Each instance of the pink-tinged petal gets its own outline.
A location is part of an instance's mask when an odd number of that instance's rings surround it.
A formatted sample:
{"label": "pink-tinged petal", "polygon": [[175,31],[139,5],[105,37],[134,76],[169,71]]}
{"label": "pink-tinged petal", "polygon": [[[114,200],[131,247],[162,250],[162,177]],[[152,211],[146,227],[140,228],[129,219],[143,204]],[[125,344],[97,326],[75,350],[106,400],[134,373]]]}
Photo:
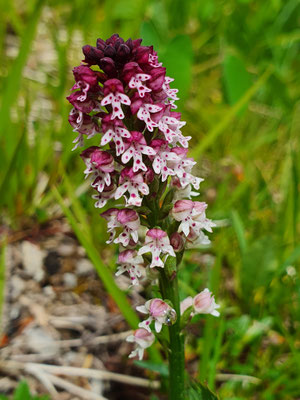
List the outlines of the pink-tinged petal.
{"label": "pink-tinged petal", "polygon": [[155,155],[156,153],[156,151],[149,146],[142,145],[144,146],[138,145],[137,147],[141,152],[142,153],[148,155]]}
{"label": "pink-tinged petal", "polygon": [[164,253],[168,253],[170,255],[174,257],[176,257],[176,255],[172,246],[170,245],[166,245],[164,248]]}
{"label": "pink-tinged petal", "polygon": [[118,187],[115,193],[115,199],[117,200],[123,196],[128,189],[128,184],[124,183],[124,184]]}
{"label": "pink-tinged petal", "polygon": [[110,142],[112,139],[112,130],[108,130],[103,136],[101,140],[101,146],[103,146]]}
{"label": "pink-tinged petal", "polygon": [[127,129],[118,127],[116,127],[116,132],[120,135],[125,138],[129,138],[131,137],[130,133]]}
{"label": "pink-tinged petal", "polygon": [[150,245],[145,245],[141,247],[138,252],[138,255],[142,255],[144,254],[152,251],[152,249]]}
{"label": "pink-tinged petal", "polygon": [[162,323],[160,323],[160,322],[156,320],[155,323],[155,330],[158,334],[161,330],[162,328]]}
{"label": "pink-tinged petal", "polygon": [[138,311],[145,314],[148,314],[149,311],[148,310],[145,306],[146,305],[141,305],[143,306],[137,306],[136,309]]}
{"label": "pink-tinged petal", "polygon": [[211,314],[215,316],[219,316],[220,315],[218,311],[215,310],[220,307],[219,305],[215,303],[215,300],[213,295],[207,288],[194,297],[193,302],[194,308],[196,313],[198,313]]}
{"label": "pink-tinged petal", "polygon": [[190,225],[188,221],[185,221],[180,224],[180,229],[184,234],[185,236],[189,236],[188,235],[190,231]]}
{"label": "pink-tinged petal", "polygon": [[154,160],[152,165],[153,169],[157,175],[158,174],[161,172],[161,171],[163,163],[162,162],[161,158],[158,156],[156,156]]}
{"label": "pink-tinged petal", "polygon": [[121,159],[124,164],[125,164],[130,161],[130,160],[133,156],[133,152],[132,147],[129,147],[122,155]]}
{"label": "pink-tinged petal", "polygon": [[130,98],[126,95],[121,93],[118,93],[116,96],[117,100],[121,102],[122,104],[129,105],[131,104]]}
{"label": "pink-tinged petal", "polygon": [[132,250],[129,249],[119,253],[118,259],[118,263],[126,263],[131,262],[131,261],[136,253],[134,252],[136,251]]}
{"label": "pink-tinged petal", "polygon": [[194,202],[190,200],[179,200],[177,201],[176,201],[172,210],[172,215],[176,221],[181,221],[188,217],[191,213],[194,207]]}
{"label": "pink-tinged petal", "polygon": [[180,313],[183,314],[186,309],[192,306],[193,306],[193,298],[190,296],[186,298],[182,301],[181,300],[180,307]]}
{"label": "pink-tinged petal", "polygon": [[144,183],[139,186],[139,190],[142,194],[147,195],[149,194],[149,188],[147,184],[145,183]]}
{"label": "pink-tinged petal", "polygon": [[160,240],[166,237],[167,235],[167,233],[160,229],[154,228],[147,231],[146,236],[147,236],[153,239],[157,239]]}
{"label": "pink-tinged petal", "polygon": [[170,307],[167,303],[160,299],[159,298],[155,298],[150,301],[149,313],[155,318],[163,316],[165,316],[166,312],[168,311]]}
{"label": "pink-tinged petal", "polygon": [[105,106],[112,103],[113,99],[113,95],[112,94],[108,94],[108,95],[104,97],[101,101],[101,105],[104,106]]}

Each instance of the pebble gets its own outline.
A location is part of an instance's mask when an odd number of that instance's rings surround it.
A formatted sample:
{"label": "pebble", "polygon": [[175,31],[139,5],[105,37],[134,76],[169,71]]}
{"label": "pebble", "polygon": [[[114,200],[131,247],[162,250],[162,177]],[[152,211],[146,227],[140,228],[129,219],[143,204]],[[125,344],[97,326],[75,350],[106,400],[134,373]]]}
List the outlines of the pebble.
{"label": "pebble", "polygon": [[26,339],[27,345],[30,349],[32,351],[35,353],[43,354],[43,355],[47,354],[49,356],[56,356],[59,352],[59,346],[46,330],[40,327],[32,327],[25,330]]}
{"label": "pebble", "polygon": [[17,299],[22,293],[24,291],[25,287],[25,282],[19,276],[15,275],[14,274],[11,278],[10,282],[11,286],[11,290],[10,295],[13,300]]}
{"label": "pebble", "polygon": [[38,282],[41,282],[44,278],[45,273],[43,269],[43,262],[44,254],[42,250],[37,246],[28,241],[24,241],[21,245],[22,258],[22,262],[25,272],[31,277]]}
{"label": "pebble", "polygon": [[63,281],[66,288],[72,289],[76,287],[77,285],[77,278],[75,274],[68,272],[67,272],[63,274]]}
{"label": "pebble", "polygon": [[85,258],[80,258],[76,263],[76,272],[78,276],[85,276],[89,274],[94,271],[94,269],[93,265],[89,260]]}

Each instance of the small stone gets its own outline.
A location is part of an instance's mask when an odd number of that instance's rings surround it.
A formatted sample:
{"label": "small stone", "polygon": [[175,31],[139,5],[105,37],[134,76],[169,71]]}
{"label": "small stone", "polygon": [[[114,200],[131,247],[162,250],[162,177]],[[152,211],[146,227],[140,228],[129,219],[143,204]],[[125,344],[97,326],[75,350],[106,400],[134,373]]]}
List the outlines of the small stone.
{"label": "small stone", "polygon": [[66,288],[72,289],[76,287],[77,285],[77,278],[75,274],[69,272],[65,272],[63,276],[63,281]]}
{"label": "small stone", "polygon": [[21,246],[22,258],[22,262],[24,269],[27,274],[38,282],[42,281],[45,273],[43,269],[43,262],[44,254],[42,250],[37,246],[28,241],[24,241]]}
{"label": "small stone", "polygon": [[15,275],[13,275],[10,280],[11,288],[10,295],[13,300],[17,299],[22,293],[24,291],[25,287],[25,283],[19,276]]}
{"label": "small stone", "polygon": [[93,264],[87,259],[85,258],[81,258],[83,259],[79,259],[76,263],[76,272],[78,276],[84,276],[89,274],[93,272],[94,270]]}
{"label": "small stone", "polygon": [[74,255],[76,251],[76,249],[73,243],[62,243],[58,246],[57,251],[59,254],[60,255],[64,257],[68,257]]}
{"label": "small stone", "polygon": [[49,357],[57,355],[59,352],[59,347],[53,338],[45,329],[38,327],[27,328],[24,332],[26,337],[26,342],[29,349],[35,353],[43,354],[43,355],[47,354]]}
{"label": "small stone", "polygon": [[43,289],[44,294],[50,299],[54,299],[56,296],[56,294],[52,286],[50,285],[46,286]]}

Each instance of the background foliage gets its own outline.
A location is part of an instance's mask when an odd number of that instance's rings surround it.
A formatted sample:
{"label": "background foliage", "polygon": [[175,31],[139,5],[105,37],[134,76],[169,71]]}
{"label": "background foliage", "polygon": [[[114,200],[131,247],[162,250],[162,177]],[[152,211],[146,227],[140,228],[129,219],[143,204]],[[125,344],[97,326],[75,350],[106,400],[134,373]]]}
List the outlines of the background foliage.
{"label": "background foliage", "polygon": [[[99,268],[103,267],[100,255],[105,247],[105,227],[93,206],[87,184],[83,182],[83,166],[77,152],[71,152],[74,135],[66,120],[70,107],[65,98],[72,84],[71,69],[82,60],[81,49],[82,44],[94,44],[98,37],[106,38],[117,31],[124,39],[142,37],[146,45],[153,44],[180,91],[179,109],[187,123],[183,134],[192,136],[191,151],[198,163],[198,174],[204,178],[201,200],[209,202],[208,215],[220,223],[212,238],[212,248],[188,253],[180,276],[182,296],[195,293],[209,284],[222,306],[222,318],[207,317],[196,325],[196,335],[187,344],[187,359],[191,362],[199,359],[200,381],[207,381],[211,389],[216,389],[221,399],[295,399],[300,397],[300,352],[300,332],[299,317],[300,285],[298,272],[300,252],[299,238],[299,165],[300,89],[299,78],[300,3],[296,0],[162,0],[114,0],[12,1],[7,3],[2,0],[0,18],[1,79],[0,142],[0,202],[4,225],[19,231],[42,224],[60,215],[60,192],[72,209],[67,216],[75,232],[85,232],[83,243]],[[128,318],[134,324],[135,318],[127,308]],[[112,250],[111,263],[113,268],[115,255]],[[115,292],[108,284],[109,294]],[[248,375],[243,380],[236,375]]]}

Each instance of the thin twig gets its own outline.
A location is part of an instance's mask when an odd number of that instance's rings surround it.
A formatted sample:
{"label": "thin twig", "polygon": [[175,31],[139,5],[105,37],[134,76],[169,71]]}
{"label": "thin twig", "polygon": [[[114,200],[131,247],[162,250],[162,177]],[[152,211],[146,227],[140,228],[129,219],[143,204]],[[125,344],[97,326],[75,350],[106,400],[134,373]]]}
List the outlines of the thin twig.
{"label": "thin twig", "polygon": [[135,377],[107,371],[92,369],[74,367],[62,366],[56,366],[44,364],[39,364],[29,363],[40,368],[47,372],[61,375],[76,376],[105,380],[109,380],[143,387],[159,388],[161,384],[157,381],[150,381],[144,378]]}
{"label": "thin twig", "polygon": [[25,368],[25,371],[29,373],[35,377],[41,382],[51,395],[55,398],[57,398],[58,393],[55,388],[53,384],[49,378],[47,373],[43,372],[41,369],[36,367],[31,364],[32,365],[27,364]]}
{"label": "thin twig", "polygon": [[251,383],[255,384],[259,384],[261,383],[261,379],[252,376],[246,375],[233,374],[227,373],[229,374],[225,374],[219,373],[221,374],[216,374],[216,380],[221,381],[230,381],[228,380],[237,381],[242,381]]}
{"label": "thin twig", "polygon": [[107,398],[90,391],[82,388],[70,382],[58,377],[51,374],[46,374],[48,379],[55,385],[60,387],[77,396],[79,396],[87,400],[108,400]]}
{"label": "thin twig", "polygon": [[77,339],[61,340],[55,341],[55,345],[56,344],[61,347],[65,348],[66,347],[77,347],[82,345],[86,345],[88,346],[93,345],[93,346],[101,344],[105,344],[109,343],[123,340],[132,333],[132,330],[131,330],[123,332],[107,335],[99,336],[89,339],[89,338],[85,340],[81,339]]}

